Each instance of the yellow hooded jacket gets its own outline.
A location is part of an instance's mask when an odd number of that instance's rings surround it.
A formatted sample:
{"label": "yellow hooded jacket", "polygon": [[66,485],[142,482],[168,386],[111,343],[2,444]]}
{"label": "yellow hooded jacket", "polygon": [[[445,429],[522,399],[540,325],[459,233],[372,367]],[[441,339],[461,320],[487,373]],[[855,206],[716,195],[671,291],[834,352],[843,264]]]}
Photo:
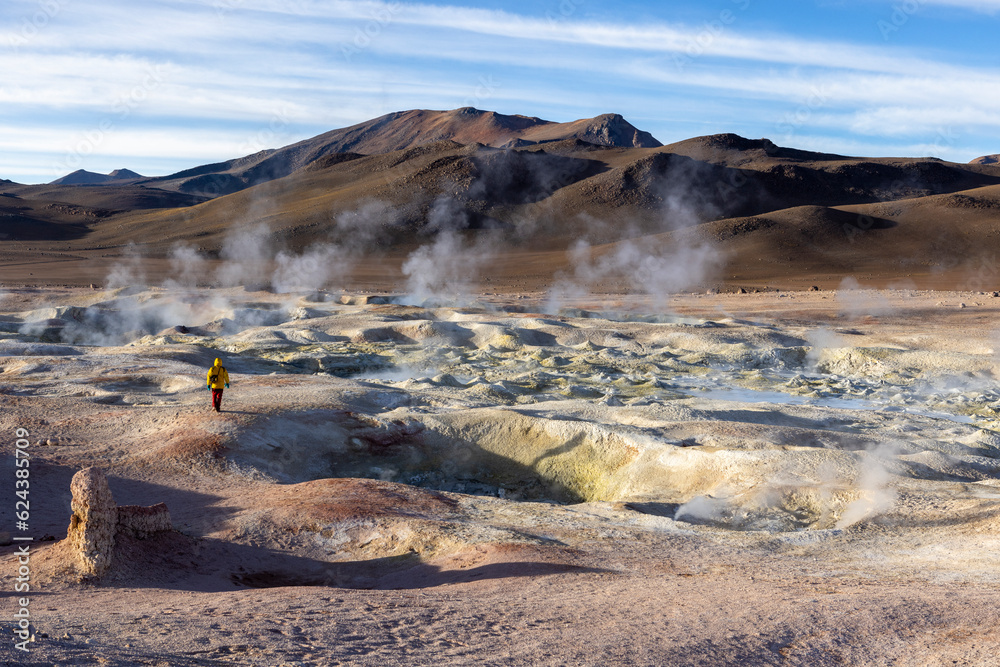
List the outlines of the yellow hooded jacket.
{"label": "yellow hooded jacket", "polygon": [[223,389],[229,382],[229,378],[227,370],[222,366],[219,358],[215,358],[214,364],[209,370],[207,376],[207,384],[213,389]]}

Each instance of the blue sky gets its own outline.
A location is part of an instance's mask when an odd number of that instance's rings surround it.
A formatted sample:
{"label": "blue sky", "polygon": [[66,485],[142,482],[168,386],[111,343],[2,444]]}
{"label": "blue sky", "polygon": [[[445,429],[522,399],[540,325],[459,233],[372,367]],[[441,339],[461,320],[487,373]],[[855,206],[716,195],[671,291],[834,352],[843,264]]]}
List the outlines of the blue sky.
{"label": "blue sky", "polygon": [[123,167],[154,176],[279,146],[394,111],[417,108],[446,109],[468,106],[565,122],[615,111],[665,143],[705,134],[732,132],[799,148],[869,156],[934,156],[961,162],[1000,151],[1000,65],[996,53],[1000,0],[778,0],[710,0],[706,2],[597,2],[593,0],[475,1],[430,3],[318,0],[4,0],[0,10],[0,177],[24,183],[47,182],[80,168],[103,173]]}

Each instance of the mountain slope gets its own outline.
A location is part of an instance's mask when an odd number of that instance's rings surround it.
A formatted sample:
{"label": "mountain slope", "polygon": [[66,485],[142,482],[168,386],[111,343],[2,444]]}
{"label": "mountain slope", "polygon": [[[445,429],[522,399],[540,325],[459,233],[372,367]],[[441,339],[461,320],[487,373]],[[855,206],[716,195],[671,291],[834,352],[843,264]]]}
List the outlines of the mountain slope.
{"label": "mountain slope", "polygon": [[[812,216],[807,209],[898,201],[1000,184],[1000,169],[976,168],[931,160],[876,160],[857,158],[803,161],[786,156],[767,163],[759,154],[741,168],[706,162],[670,152],[668,147],[646,149],[601,147],[577,139],[534,145],[514,150],[445,141],[377,155],[332,153],[281,179],[272,180],[183,210],[138,213],[119,219],[96,236],[140,240],[148,233],[173,241],[196,238],[204,248],[217,248],[229,224],[265,224],[294,248],[322,238],[348,243],[377,236],[382,247],[412,242],[440,229],[496,230],[510,243],[562,248],[581,236],[600,242],[708,223],[716,219],[763,215],[792,208],[791,216]],[[343,225],[341,218],[356,219],[360,210],[378,227],[377,233]]]}
{"label": "mountain slope", "polygon": [[533,117],[501,114],[467,107],[449,111],[414,110],[394,113],[346,128],[329,132],[296,145],[322,146],[324,151],[369,154],[385,153],[447,140],[463,144],[480,144],[497,147],[519,139],[523,145],[572,139],[578,139],[599,145],[621,147],[657,147],[662,145],[648,133],[638,130],[617,113],[565,123],[556,123]]}
{"label": "mountain slope", "polygon": [[617,113],[565,123],[556,123],[533,117],[501,114],[469,108],[449,111],[413,110],[393,113],[349,127],[335,130],[276,150],[272,150],[147,181],[152,186],[205,196],[229,194],[248,187],[286,176],[321,158],[337,154],[350,156],[383,154],[445,141],[453,141],[460,144],[518,147],[569,140],[579,140],[602,146],[655,148],[661,144],[648,133],[638,130]]}
{"label": "mountain slope", "polygon": [[80,169],[68,175],[50,182],[50,185],[101,185],[126,181],[144,179],[142,175],[127,169],[117,169],[106,175]]}
{"label": "mountain slope", "polygon": [[1000,244],[1000,184],[949,194],[839,207],[803,206],[756,215],[715,221],[663,237],[660,242],[677,243],[679,235],[708,244],[728,260],[726,276],[747,280],[763,280],[770,276],[842,276],[895,276],[901,280],[950,272],[961,289],[996,289],[1000,281],[994,259]]}
{"label": "mountain slope", "polygon": [[557,256],[582,238],[592,244],[682,242],[687,234],[731,257],[732,276],[766,276],[768,271],[843,274],[879,270],[901,274],[981,261],[998,247],[1000,165],[958,164],[927,158],[860,158],[799,150],[729,134],[699,137],[663,147],[614,114],[570,123],[552,123],[536,118],[462,109],[449,112],[400,112],[279,149],[190,169],[167,178],[113,181],[97,187],[63,184],[31,186],[0,182],[0,257],[13,252],[26,267],[44,240],[46,252],[104,256],[105,251],[138,242],[146,254],[163,258],[178,242],[198,249],[206,258],[218,257],[232,235],[265,228],[270,248],[300,251],[315,243],[335,243],[351,255],[401,258],[445,229],[483,240],[510,257],[549,252]]}
{"label": "mountain slope", "polygon": [[664,146],[667,151],[709,163],[735,167],[750,166],[761,163],[771,163],[784,160],[799,162],[805,161],[814,162],[833,160],[850,160],[851,158],[839,155],[813,152],[789,148],[780,147],[768,139],[751,140],[731,133],[726,133],[692,138]]}

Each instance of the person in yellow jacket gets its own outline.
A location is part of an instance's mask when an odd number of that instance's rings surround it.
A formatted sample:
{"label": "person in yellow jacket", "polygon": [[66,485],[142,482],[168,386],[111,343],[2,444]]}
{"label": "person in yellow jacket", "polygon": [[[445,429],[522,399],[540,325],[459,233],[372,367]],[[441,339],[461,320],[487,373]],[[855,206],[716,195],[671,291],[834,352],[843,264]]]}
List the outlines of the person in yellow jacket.
{"label": "person in yellow jacket", "polygon": [[223,392],[223,388],[229,388],[229,376],[227,371],[221,364],[221,360],[216,358],[213,365],[209,370],[207,376],[207,384],[212,393],[212,405],[216,412],[220,412]]}

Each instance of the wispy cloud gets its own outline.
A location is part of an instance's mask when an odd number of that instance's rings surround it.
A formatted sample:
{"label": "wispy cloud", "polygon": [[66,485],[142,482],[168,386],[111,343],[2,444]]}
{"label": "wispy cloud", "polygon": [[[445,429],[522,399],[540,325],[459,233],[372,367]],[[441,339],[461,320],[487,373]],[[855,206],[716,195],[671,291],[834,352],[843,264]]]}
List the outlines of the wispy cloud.
{"label": "wispy cloud", "polygon": [[989,14],[995,14],[1000,11],[1000,0],[919,0],[920,4],[934,5],[967,9],[977,12]]}
{"label": "wispy cloud", "polygon": [[[798,38],[788,34],[749,35],[731,27],[705,37],[705,25],[676,23],[634,24],[566,20],[555,22],[547,19],[522,16],[508,12],[446,5],[404,4],[397,2],[297,2],[294,15],[328,20],[369,19],[382,16],[389,17],[388,23],[493,36],[530,43],[532,49],[544,43],[659,54],[688,54],[695,46],[699,57],[715,57],[795,66],[836,67],[870,72],[905,73],[928,70],[945,74],[954,69],[940,63],[883,46],[871,47],[857,43]],[[957,6],[988,11],[1000,10],[1000,0],[918,0],[918,2]],[[242,5],[276,12],[275,4],[267,0],[248,1]],[[424,42],[436,48],[446,48],[447,44],[431,39]],[[385,40],[386,44],[376,43],[376,48],[386,48],[393,40]]]}
{"label": "wispy cloud", "polygon": [[[651,120],[644,128],[667,140],[677,127],[705,133],[743,128],[756,136],[775,134],[791,114],[799,118],[794,134],[843,141],[849,136],[891,134],[919,146],[941,123],[966,136],[1000,137],[994,110],[1000,101],[1000,70],[961,64],[970,60],[880,43],[827,40],[794,33],[758,32],[736,18],[706,37],[704,25],[665,21],[592,20],[583,11],[557,20],[500,10],[441,4],[343,0],[182,0],[144,5],[142,12],[123,12],[119,3],[103,0],[83,4],[61,0],[41,4],[56,8],[33,25],[40,3],[12,0],[0,7],[0,98],[6,123],[20,136],[32,136],[45,160],[72,149],[75,136],[111,122],[106,138],[88,156],[88,162],[110,154],[141,159],[143,147],[167,159],[225,159],[239,156],[223,152],[253,143],[253,137],[279,114],[283,132],[269,139],[289,142],[396,110],[419,107],[450,108],[469,103],[510,113],[555,114],[554,120],[569,120],[611,110]],[[922,4],[990,12],[1000,10],[1000,0],[920,0]],[[3,145],[30,155],[30,147],[10,136],[0,138]],[[474,93],[484,78],[496,82],[485,96]],[[684,117],[662,111],[690,109]],[[26,164],[24,174],[39,167]]]}

